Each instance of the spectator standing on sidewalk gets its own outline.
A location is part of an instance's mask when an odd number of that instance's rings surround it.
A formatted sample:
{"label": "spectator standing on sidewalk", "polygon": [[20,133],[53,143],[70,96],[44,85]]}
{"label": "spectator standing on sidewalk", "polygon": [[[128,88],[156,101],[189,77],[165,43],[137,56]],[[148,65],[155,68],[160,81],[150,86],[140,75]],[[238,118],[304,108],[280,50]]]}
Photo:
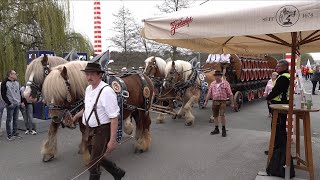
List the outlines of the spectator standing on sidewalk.
{"label": "spectator standing on sidewalk", "polygon": [[220,133],[219,128],[219,119],[220,119],[222,126],[222,137],[226,137],[226,129],[225,127],[226,121],[225,117],[226,105],[227,98],[229,98],[231,102],[230,106],[234,108],[233,95],[230,85],[228,81],[222,80],[222,75],[221,71],[215,71],[214,75],[215,77],[215,81],[213,81],[210,85],[206,99],[204,105],[204,107],[206,107],[209,99],[211,97],[213,101],[212,104],[212,108],[214,120],[215,128],[210,134],[213,135],[218,134]]}
{"label": "spectator standing on sidewalk", "polygon": [[304,70],[305,78],[307,82],[309,79],[309,67],[305,67]]}
{"label": "spectator standing on sidewalk", "polygon": [[[268,82],[265,88],[264,95],[265,96],[269,95],[272,90],[273,86],[274,86],[276,78],[277,78],[278,74],[277,72],[273,72],[272,75],[271,79]],[[269,113],[269,117],[272,117],[272,109],[270,107],[270,101],[267,101],[268,109]]]}
{"label": "spectator standing on sidewalk", "polygon": [[[3,111],[4,109],[6,104],[5,103],[3,100],[1,94],[0,97],[0,138],[2,135],[2,130],[1,125],[2,127],[2,119]],[[0,88],[1,86],[1,81],[0,83]],[[0,91],[1,93],[1,89]]]}
{"label": "spectator standing on sidewalk", "polygon": [[[287,61],[285,60],[279,60],[276,67],[276,72],[279,74],[275,82],[274,86],[272,90],[269,94],[266,99],[271,104],[289,104],[289,95],[290,75],[288,69],[289,69],[289,65]],[[281,148],[285,148],[286,146],[286,135],[287,137],[286,128],[286,124],[287,114],[279,113],[278,115],[277,122],[276,127],[277,125],[276,132],[274,148],[274,149]],[[268,153],[268,151],[265,151],[266,156]]]}
{"label": "spectator standing on sidewalk", "polygon": [[[320,74],[319,69],[320,71],[320,66],[316,66],[316,69],[313,73],[312,78],[311,76],[311,81],[313,85],[312,90],[312,95],[317,95],[315,92],[316,86],[317,84],[320,80]],[[320,85],[319,83],[319,87],[320,89]]]}
{"label": "spectator standing on sidewalk", "polygon": [[24,97],[23,94],[25,90],[25,86],[22,86],[20,90],[22,101],[20,108],[20,110],[22,114],[25,124],[26,129],[25,133],[26,135],[29,134],[36,135],[37,133],[35,129],[35,124],[33,122],[33,104],[28,102],[27,101]]}
{"label": "spectator standing on sidewalk", "polygon": [[[21,137],[17,131],[17,123],[19,112],[19,108],[21,104],[20,85],[18,81],[17,80],[17,76],[18,74],[13,70],[9,70],[7,73],[7,78],[2,82],[1,87],[1,95],[6,104],[7,114],[6,125],[7,139],[10,141],[15,139],[16,138],[21,138]],[[11,130],[11,120],[13,128]]]}

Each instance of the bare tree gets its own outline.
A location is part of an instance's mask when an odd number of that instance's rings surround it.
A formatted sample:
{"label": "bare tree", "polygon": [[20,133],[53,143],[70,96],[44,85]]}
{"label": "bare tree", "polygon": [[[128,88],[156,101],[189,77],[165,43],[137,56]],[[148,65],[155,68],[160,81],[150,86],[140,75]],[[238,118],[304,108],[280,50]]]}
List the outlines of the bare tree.
{"label": "bare tree", "polygon": [[[164,47],[164,45],[154,41],[146,39],[141,36],[141,32],[143,28],[142,29],[142,25],[138,24],[137,23],[135,27],[137,31],[136,40],[135,38],[137,47],[136,46],[135,50],[141,52],[145,52],[145,56],[148,57],[152,55],[157,55],[162,54],[160,53],[166,49],[162,48]],[[156,54],[154,53],[157,52]]]}
{"label": "bare tree", "polygon": [[164,1],[160,4],[157,4],[156,7],[161,11],[159,12],[165,13],[169,13],[181,10],[181,9],[185,9],[190,7],[194,2],[195,1],[187,0],[162,0]]}
{"label": "bare tree", "polygon": [[131,11],[123,5],[122,5],[118,12],[112,15],[115,17],[114,26],[111,30],[115,32],[115,35],[110,39],[113,44],[112,46],[118,48],[122,52],[123,56],[124,59],[127,60],[128,54],[137,48],[136,40],[138,33],[136,27],[136,21],[133,17]]}

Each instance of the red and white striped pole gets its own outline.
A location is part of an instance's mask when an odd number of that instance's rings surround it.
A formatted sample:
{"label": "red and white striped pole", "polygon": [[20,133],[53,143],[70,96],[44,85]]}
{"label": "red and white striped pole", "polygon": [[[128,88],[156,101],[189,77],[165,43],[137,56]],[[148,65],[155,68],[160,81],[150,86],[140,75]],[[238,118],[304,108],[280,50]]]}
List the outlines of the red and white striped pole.
{"label": "red and white striped pole", "polygon": [[[285,59],[289,64],[289,72],[290,74],[291,66],[291,53],[286,53],[285,55]],[[297,63],[298,56],[296,54],[295,62]]]}
{"label": "red and white striped pole", "polygon": [[94,53],[96,54],[100,54],[102,51],[102,47],[101,34],[101,6],[100,1],[94,1]]}

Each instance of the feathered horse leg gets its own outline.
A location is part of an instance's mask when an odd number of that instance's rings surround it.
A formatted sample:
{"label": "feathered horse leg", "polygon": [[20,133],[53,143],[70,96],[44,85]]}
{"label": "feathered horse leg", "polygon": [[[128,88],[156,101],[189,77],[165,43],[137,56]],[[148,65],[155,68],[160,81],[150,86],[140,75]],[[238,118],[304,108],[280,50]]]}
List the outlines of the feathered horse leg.
{"label": "feathered horse leg", "polygon": [[82,135],[81,142],[79,145],[79,154],[83,154],[82,155],[83,160],[87,166],[90,162],[90,154],[88,148],[88,134],[86,134],[86,126],[82,123],[81,119],[78,121],[79,123],[80,130]]}
{"label": "feathered horse leg", "polygon": [[195,118],[192,113],[193,104],[199,100],[200,92],[199,90],[194,87],[192,87],[186,90],[188,91],[185,94],[186,97],[184,98],[189,98],[184,106],[185,114],[185,125],[190,126],[194,124],[194,120]]}
{"label": "feathered horse leg", "polygon": [[59,124],[52,122],[51,122],[48,133],[48,137],[47,138],[44,142],[42,146],[41,153],[43,156],[43,162],[47,162],[52,160],[55,156],[57,152],[57,131],[60,124]]}
{"label": "feathered horse leg", "polygon": [[141,153],[149,150],[151,143],[150,127],[151,121],[149,113],[145,114],[145,112],[143,111],[139,111],[137,117],[137,113],[134,117],[136,121],[137,125],[136,128],[137,126],[135,137],[136,141],[134,145],[135,153]]}

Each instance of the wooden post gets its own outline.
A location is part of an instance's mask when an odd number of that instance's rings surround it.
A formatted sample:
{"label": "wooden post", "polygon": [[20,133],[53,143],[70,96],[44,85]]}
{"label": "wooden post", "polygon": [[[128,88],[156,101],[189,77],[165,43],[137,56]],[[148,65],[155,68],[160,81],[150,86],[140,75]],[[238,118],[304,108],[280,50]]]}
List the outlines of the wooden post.
{"label": "wooden post", "polygon": [[293,107],[293,102],[294,84],[294,80],[295,64],[295,60],[297,49],[297,32],[292,32],[291,34],[292,38],[291,57],[291,63],[290,80],[290,84],[289,89],[290,87],[289,100],[289,110],[288,114],[289,118],[288,127],[289,130],[287,136],[286,158],[285,177],[286,180],[289,180],[290,178],[290,166],[294,166],[291,163],[291,140],[292,130],[291,132],[292,127]]}

